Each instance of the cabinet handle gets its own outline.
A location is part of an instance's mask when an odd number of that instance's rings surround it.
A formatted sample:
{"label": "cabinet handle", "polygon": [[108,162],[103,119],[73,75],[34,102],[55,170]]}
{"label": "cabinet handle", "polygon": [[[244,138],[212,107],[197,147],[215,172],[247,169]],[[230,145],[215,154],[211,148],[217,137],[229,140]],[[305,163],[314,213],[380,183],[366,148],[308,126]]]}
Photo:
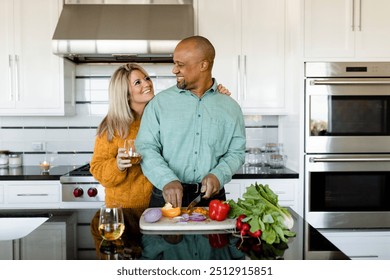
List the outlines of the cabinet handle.
{"label": "cabinet handle", "polygon": [[246,60],[247,56],[245,54],[244,56],[244,72],[243,70],[244,74],[243,81],[244,85],[243,92],[243,99],[246,100],[247,90],[247,58]]}
{"label": "cabinet handle", "polygon": [[358,31],[361,31],[361,12],[362,14],[361,9],[361,0],[359,0],[358,3],[358,29],[357,27]]}
{"label": "cabinet handle", "polygon": [[9,90],[9,100],[12,101],[14,97],[14,92],[13,79],[13,75],[12,71],[13,67],[13,60],[11,55],[9,55],[9,83],[10,87]]}
{"label": "cabinet handle", "polygon": [[237,69],[238,69],[237,74],[237,100],[240,101],[241,93],[241,57],[242,56],[238,55],[238,62],[237,60],[238,64]]}
{"label": "cabinet handle", "polygon": [[43,193],[44,194],[40,194],[36,193],[38,194],[17,194],[17,196],[22,197],[28,197],[32,196],[30,197],[35,196],[49,196],[49,194]]}
{"label": "cabinet handle", "polygon": [[390,162],[390,157],[362,157],[344,158],[341,157],[337,158],[336,157],[330,158],[322,158],[310,157],[309,160],[309,162],[313,163],[328,162]]}
{"label": "cabinet handle", "polygon": [[17,55],[15,55],[15,68],[16,78],[15,82],[16,96],[16,101],[20,101],[20,94],[19,81],[20,83],[19,74],[19,56]]}
{"label": "cabinet handle", "polygon": [[355,22],[354,14],[355,4],[354,6],[355,0],[352,0],[352,5],[351,12],[352,10],[351,17],[351,30],[354,31],[355,31],[354,28],[354,20]]}

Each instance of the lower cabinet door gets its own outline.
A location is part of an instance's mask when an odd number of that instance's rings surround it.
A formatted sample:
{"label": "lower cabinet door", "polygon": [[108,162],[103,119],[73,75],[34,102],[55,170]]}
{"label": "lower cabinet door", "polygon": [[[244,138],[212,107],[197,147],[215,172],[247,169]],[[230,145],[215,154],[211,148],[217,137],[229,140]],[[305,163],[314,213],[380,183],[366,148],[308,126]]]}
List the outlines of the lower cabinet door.
{"label": "lower cabinet door", "polygon": [[20,246],[19,250],[20,254],[19,259],[24,260],[63,260],[76,259],[76,253],[77,247],[76,243],[77,235],[76,231],[77,221],[77,215],[74,213],[66,213],[68,214],[55,215],[47,222],[43,224],[28,235],[20,240],[19,245]]}
{"label": "lower cabinet door", "polygon": [[11,240],[2,240],[4,241],[0,241],[0,260],[12,260],[13,258],[13,241]]}

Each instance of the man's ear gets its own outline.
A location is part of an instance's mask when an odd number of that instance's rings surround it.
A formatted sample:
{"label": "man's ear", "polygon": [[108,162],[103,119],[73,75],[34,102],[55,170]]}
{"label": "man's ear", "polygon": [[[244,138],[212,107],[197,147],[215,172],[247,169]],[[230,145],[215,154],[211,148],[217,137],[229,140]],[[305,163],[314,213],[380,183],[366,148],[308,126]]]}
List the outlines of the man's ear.
{"label": "man's ear", "polygon": [[209,61],[205,60],[204,59],[201,63],[201,71],[205,71],[209,69],[210,64]]}

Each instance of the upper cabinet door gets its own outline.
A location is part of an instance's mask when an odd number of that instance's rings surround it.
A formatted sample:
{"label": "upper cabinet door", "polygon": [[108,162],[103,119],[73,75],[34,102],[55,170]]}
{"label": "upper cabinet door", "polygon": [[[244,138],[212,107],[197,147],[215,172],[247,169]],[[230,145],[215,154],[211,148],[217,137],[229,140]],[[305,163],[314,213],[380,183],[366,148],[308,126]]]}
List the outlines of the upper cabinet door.
{"label": "upper cabinet door", "polygon": [[244,114],[281,114],[286,113],[286,106],[284,85],[285,39],[285,0],[215,0],[211,1],[198,0],[198,34],[210,39],[216,49],[216,56],[213,73],[219,83],[223,84],[232,92],[234,97],[242,107]]}
{"label": "upper cabinet door", "polygon": [[[0,70],[3,75],[0,76],[0,84],[6,84],[6,90],[0,93],[0,115],[64,115],[63,59],[54,55],[52,51],[52,37],[62,6],[62,0],[5,0],[0,3],[7,8],[7,14],[1,17],[1,22],[5,21],[6,25],[0,27],[1,40],[9,47],[0,47],[0,60],[7,63],[2,63]],[[2,8],[0,13],[6,12]]]}
{"label": "upper cabinet door", "polygon": [[356,33],[356,57],[385,58],[390,57],[390,18],[389,14],[390,10],[390,0],[359,0],[360,2],[358,6],[360,9],[357,20],[360,28]]}
{"label": "upper cabinet door", "polygon": [[390,58],[390,38],[389,34],[390,26],[390,18],[388,15],[390,8],[390,1],[386,0],[305,0],[305,57],[309,59],[312,58],[329,58],[341,59],[350,58],[359,59]]}
{"label": "upper cabinet door", "polygon": [[14,89],[12,85],[12,64],[14,63],[13,58],[11,55],[14,48],[12,38],[14,33],[13,28],[12,16],[13,12],[13,3],[10,1],[0,1],[0,65],[0,107],[13,107],[15,103],[15,93]]}
{"label": "upper cabinet door", "polygon": [[354,16],[355,12],[354,0],[305,0],[304,4],[305,14],[304,22],[305,50],[305,57],[354,57],[354,30],[358,28],[354,26]]}

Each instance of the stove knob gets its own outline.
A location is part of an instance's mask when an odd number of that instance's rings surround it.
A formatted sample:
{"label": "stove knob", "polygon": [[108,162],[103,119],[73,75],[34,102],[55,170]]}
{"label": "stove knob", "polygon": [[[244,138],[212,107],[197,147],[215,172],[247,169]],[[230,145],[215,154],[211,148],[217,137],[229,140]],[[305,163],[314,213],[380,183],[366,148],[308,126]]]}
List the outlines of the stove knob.
{"label": "stove knob", "polygon": [[88,192],[89,197],[95,197],[98,193],[97,189],[93,187],[91,187],[90,189],[89,187],[87,194]]}
{"label": "stove knob", "polygon": [[82,188],[75,188],[73,191],[74,198],[75,197],[80,197],[82,196],[84,192]]}

